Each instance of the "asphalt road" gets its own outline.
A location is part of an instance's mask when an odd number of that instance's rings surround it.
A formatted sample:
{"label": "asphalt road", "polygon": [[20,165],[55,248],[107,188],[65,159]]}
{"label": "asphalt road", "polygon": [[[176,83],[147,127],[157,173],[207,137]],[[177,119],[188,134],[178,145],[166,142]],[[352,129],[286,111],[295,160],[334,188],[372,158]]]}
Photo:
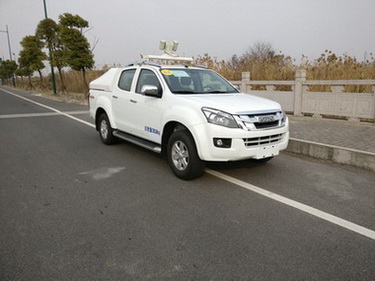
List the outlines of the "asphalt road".
{"label": "asphalt road", "polygon": [[283,153],[265,165],[248,161],[226,164],[208,164],[206,173],[200,178],[192,181],[183,181],[175,177],[162,157],[125,142],[110,146],[103,145],[87,113],[88,107],[62,103],[0,87],[0,262],[0,280],[257,280],[375,280],[375,173]]}

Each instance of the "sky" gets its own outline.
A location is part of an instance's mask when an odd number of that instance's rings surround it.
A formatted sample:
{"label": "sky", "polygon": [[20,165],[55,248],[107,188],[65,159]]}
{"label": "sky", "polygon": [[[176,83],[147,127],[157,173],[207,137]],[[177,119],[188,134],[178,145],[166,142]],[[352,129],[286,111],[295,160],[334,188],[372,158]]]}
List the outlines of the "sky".
{"label": "sky", "polygon": [[[96,64],[99,68],[105,64],[127,65],[141,60],[140,55],[162,54],[158,48],[160,40],[179,41],[177,53],[182,56],[201,56],[206,53],[219,60],[228,60],[235,54],[240,56],[256,43],[270,43],[276,52],[290,56],[298,62],[304,54],[311,61],[318,58],[326,49],[338,55],[346,54],[355,57],[360,61],[370,58],[370,53],[375,54],[375,0],[165,0],[46,0],[48,17],[58,21],[58,16],[64,13],[77,14],[89,22],[91,28],[85,34],[91,45],[97,42],[93,51]],[[12,52],[17,58],[21,48],[19,43],[25,35],[33,35],[40,20],[44,19],[44,9],[43,0],[0,0],[0,54],[0,58],[9,59],[6,26],[8,24]]]}

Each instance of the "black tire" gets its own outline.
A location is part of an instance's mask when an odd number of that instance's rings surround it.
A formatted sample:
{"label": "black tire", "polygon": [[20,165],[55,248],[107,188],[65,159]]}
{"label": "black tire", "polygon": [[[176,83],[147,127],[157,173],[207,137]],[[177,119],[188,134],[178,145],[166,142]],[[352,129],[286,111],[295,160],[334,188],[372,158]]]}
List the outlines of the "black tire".
{"label": "black tire", "polygon": [[103,143],[108,145],[112,144],[116,142],[116,138],[113,134],[113,130],[110,124],[108,117],[105,113],[102,113],[99,118],[99,133],[101,140]]}
{"label": "black tire", "polygon": [[199,158],[193,137],[191,135],[187,130],[176,130],[171,136],[168,142],[167,149],[167,158],[169,165],[176,176],[182,179],[187,180],[193,179],[198,177],[202,175],[204,171],[204,162]]}

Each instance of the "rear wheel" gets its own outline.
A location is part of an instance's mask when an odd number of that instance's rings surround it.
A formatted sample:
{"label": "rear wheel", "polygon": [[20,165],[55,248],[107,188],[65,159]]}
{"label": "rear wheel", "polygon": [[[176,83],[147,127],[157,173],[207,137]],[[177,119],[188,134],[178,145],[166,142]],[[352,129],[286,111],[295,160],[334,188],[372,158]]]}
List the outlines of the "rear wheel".
{"label": "rear wheel", "polygon": [[187,180],[193,179],[198,177],[202,175],[204,171],[204,162],[199,158],[193,138],[190,133],[186,130],[178,130],[173,133],[170,138],[168,142],[167,151],[167,156],[169,165],[176,176],[182,179]]}
{"label": "rear wheel", "polygon": [[108,117],[105,113],[102,113],[99,118],[99,134],[101,139],[103,143],[109,145],[109,144],[113,144],[116,140],[116,138],[113,134],[113,130],[110,124]]}

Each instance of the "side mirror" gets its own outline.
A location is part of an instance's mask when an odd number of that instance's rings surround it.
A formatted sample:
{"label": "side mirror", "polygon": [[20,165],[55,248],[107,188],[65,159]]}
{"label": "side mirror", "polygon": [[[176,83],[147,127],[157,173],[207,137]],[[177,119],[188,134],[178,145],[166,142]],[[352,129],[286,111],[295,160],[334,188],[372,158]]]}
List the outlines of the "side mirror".
{"label": "side mirror", "polygon": [[141,93],[147,96],[157,97],[161,97],[161,93],[160,95],[158,87],[151,85],[143,85],[141,89]]}

